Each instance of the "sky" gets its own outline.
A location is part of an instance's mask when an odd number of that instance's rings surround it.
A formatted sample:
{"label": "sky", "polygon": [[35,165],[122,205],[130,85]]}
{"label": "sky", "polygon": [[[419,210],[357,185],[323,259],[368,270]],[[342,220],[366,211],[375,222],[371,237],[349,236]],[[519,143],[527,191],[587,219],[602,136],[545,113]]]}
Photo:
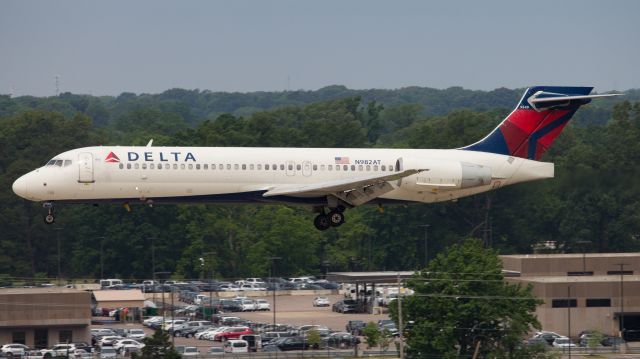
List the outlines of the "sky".
{"label": "sky", "polygon": [[159,93],[171,88],[234,92],[312,90],[331,85],[343,85],[353,89],[393,89],[411,86],[442,88],[461,86],[468,89],[489,90],[501,87],[520,88],[535,85],[576,85],[595,86],[597,92],[640,88],[640,1],[545,0],[527,1],[457,1],[295,0],[171,1],[1,0],[0,5],[0,94],[51,96],[56,94],[56,75],[60,92],[99,95],[117,95],[123,92]]}

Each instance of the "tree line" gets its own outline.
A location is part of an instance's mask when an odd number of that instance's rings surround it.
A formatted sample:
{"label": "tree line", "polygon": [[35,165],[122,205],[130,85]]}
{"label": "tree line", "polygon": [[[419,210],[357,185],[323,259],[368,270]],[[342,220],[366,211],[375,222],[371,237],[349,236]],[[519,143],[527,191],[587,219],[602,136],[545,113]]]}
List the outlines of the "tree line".
{"label": "tree line", "polygon": [[[152,268],[185,278],[268,276],[273,267],[274,275],[321,274],[327,270],[391,270],[424,268],[426,251],[430,258],[463,238],[477,237],[500,253],[529,253],[535,250],[570,252],[638,251],[639,243],[640,184],[636,180],[639,171],[640,91],[628,91],[623,99],[595,101],[581,110],[543,159],[556,163],[556,179],[513,186],[453,202],[425,205],[391,206],[383,212],[371,205],[349,210],[348,223],[334,230],[319,232],[313,228],[310,208],[294,206],[222,205],[133,206],[131,213],[116,205],[86,206],[57,206],[57,223],[48,227],[43,222],[41,205],[18,198],[11,190],[11,183],[19,176],[39,166],[58,153],[77,147],[96,145],[144,145],[153,137],[154,145],[183,146],[374,147],[407,148],[451,148],[466,145],[483,137],[505,117],[516,103],[522,91],[502,89],[487,92],[452,89],[350,90],[337,85],[316,91],[235,94],[176,89],[153,95],[122,94],[116,97],[98,97],[65,93],[55,97],[41,98],[0,96],[0,214],[0,276],[9,282],[29,278],[49,278],[58,276],[58,260],[63,278],[119,277],[137,279],[152,277]],[[555,245],[535,247],[543,241]],[[269,257],[281,257],[272,264]]]}

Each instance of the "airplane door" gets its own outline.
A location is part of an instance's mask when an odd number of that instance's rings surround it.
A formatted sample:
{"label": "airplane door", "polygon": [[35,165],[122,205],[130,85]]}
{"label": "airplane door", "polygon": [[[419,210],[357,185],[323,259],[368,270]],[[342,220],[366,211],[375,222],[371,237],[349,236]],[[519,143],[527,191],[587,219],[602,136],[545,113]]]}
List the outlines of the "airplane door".
{"label": "airplane door", "polygon": [[310,161],[304,161],[302,164],[302,174],[307,177],[311,175],[312,173],[312,166]]}
{"label": "airplane door", "polygon": [[80,153],[78,156],[79,176],[78,183],[94,183],[93,159],[93,155],[90,153]]}
{"label": "airplane door", "polygon": [[295,162],[293,161],[287,161],[286,164],[286,175],[289,176],[294,176],[295,174]]}

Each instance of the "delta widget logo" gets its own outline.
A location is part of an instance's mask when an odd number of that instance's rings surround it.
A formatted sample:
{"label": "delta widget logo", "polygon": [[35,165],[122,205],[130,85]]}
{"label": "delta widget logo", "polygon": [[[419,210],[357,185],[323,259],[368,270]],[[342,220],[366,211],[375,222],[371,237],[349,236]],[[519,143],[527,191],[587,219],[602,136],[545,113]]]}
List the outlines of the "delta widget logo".
{"label": "delta widget logo", "polygon": [[110,163],[119,163],[120,161],[120,160],[117,155],[112,152],[110,152],[107,156],[105,160],[105,162]]}

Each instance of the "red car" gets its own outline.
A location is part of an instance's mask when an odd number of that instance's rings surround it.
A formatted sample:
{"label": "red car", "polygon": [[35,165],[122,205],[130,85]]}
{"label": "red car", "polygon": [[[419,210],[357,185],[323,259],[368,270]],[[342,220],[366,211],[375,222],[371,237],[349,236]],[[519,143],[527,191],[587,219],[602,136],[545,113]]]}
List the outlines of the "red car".
{"label": "red car", "polygon": [[219,341],[225,341],[231,339],[238,339],[240,336],[248,334],[253,334],[253,331],[248,327],[232,327],[221,333],[216,334],[214,340]]}

